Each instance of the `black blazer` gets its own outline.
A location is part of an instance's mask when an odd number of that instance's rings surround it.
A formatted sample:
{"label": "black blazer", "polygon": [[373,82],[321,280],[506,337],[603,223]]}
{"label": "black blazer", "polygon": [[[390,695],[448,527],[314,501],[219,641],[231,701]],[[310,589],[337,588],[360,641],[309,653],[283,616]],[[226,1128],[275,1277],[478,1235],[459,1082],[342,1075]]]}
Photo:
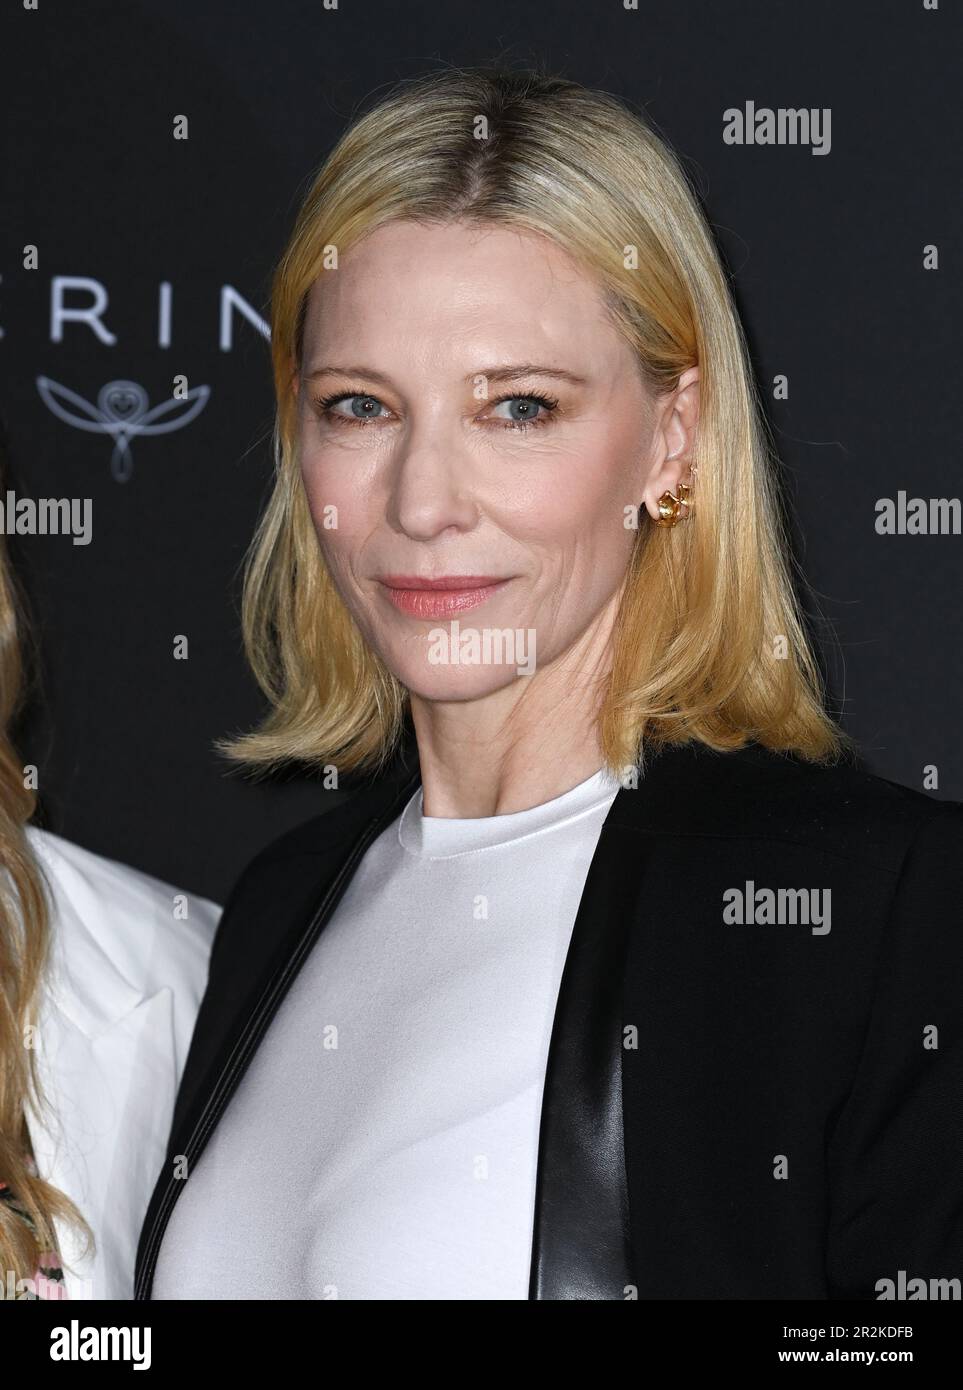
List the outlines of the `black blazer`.
{"label": "black blazer", "polygon": [[[649,754],[637,789],[621,788],[610,807],[585,884],[560,987],[541,1106],[530,1299],[876,1299],[890,1281],[963,1277],[963,803],[938,801],[845,764],[824,768],[755,745],[721,754],[697,743]],[[184,1180],[172,1177],[174,1156],[185,1155],[192,1171],[291,983],[322,930],[367,846],[398,815],[420,780],[411,752],[329,812],[278,838],[247,867],[229,899],[213,946],[209,978],[176,1104],[168,1157],[149,1206],[138,1250],[135,1298],[149,1300],[159,1244]],[[765,890],[786,890],[781,923],[767,921],[759,903],[754,920],[732,921],[733,889],[754,900]],[[810,890],[811,920],[793,890]]]}

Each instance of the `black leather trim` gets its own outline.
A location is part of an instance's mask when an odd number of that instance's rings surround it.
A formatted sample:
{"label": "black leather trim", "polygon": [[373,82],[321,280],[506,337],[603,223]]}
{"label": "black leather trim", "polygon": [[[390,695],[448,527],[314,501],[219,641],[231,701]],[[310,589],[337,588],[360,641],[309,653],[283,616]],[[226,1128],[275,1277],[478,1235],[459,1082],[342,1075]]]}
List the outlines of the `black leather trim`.
{"label": "black leather trim", "polygon": [[605,824],[588,875],[574,926],[561,982],[549,1051],[541,1114],[529,1298],[540,1300],[623,1299],[633,1282],[624,1147],[621,1076],[622,1034],[622,989],[630,905],[624,901],[624,876],[614,872],[613,852],[624,861],[625,847],[613,826]]}

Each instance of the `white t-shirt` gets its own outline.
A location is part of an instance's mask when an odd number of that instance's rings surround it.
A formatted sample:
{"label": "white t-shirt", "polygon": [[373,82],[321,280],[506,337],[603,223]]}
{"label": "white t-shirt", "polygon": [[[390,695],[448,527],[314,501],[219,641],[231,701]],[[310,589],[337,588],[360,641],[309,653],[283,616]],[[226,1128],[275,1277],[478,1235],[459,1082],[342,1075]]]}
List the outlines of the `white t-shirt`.
{"label": "white t-shirt", "polygon": [[471,819],[424,817],[420,787],[400,815],[370,846],[267,1032],[174,1209],[160,1250],[153,1299],[527,1299],[541,1100],[557,995],[572,928],[602,824],[620,783],[604,769],[550,802],[513,814]]}

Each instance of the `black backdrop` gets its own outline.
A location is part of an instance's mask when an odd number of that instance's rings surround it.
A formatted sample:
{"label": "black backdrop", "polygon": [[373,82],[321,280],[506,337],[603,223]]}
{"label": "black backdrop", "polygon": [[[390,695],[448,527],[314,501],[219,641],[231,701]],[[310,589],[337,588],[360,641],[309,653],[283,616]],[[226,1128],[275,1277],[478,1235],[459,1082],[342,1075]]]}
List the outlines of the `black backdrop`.
{"label": "black backdrop", "polygon": [[[925,767],[938,769],[938,797],[963,797],[960,739],[960,534],[877,534],[876,503],[887,496],[959,497],[961,223],[959,89],[961,20],[949,0],[849,3],[839,0],[641,1],[633,11],[618,0],[420,0],[417,6],[386,0],[203,0],[3,0],[4,167],[0,297],[3,420],[10,450],[4,487],[21,496],[91,498],[92,543],[75,546],[68,535],[10,536],[11,555],[28,591],[42,656],[43,686],[19,732],[24,761],[38,764],[45,825],[89,847],[221,900],[247,858],[286,827],[332,804],[332,794],[301,775],[259,786],[228,770],[210,746],[216,736],[252,726],[263,705],[243,662],[238,625],[239,565],[269,487],[272,400],[266,330],[269,275],[308,179],[354,112],[388,83],[443,63],[540,62],[642,107],[681,153],[705,201],[733,278],[797,523],[798,558],[809,583],[834,704],[874,772],[922,788]],[[210,393],[195,415],[167,434],[138,433],[112,468],[113,438],[72,424],[105,389],[129,381],[146,393],[148,410],[169,397],[178,374]],[[726,144],[723,112],[755,106],[831,111],[831,146]],[[54,324],[55,299],[88,310],[101,295],[100,336],[89,318]],[[103,408],[115,423],[134,408],[131,387],[112,387]],[[161,285],[171,286],[168,344],[158,341]],[[189,638],[189,659],[173,659],[175,635]],[[174,118],[185,114],[190,138],[173,139]],[[23,267],[26,246],[37,247],[36,268]],[[775,399],[775,379],[788,380],[788,399]]]}

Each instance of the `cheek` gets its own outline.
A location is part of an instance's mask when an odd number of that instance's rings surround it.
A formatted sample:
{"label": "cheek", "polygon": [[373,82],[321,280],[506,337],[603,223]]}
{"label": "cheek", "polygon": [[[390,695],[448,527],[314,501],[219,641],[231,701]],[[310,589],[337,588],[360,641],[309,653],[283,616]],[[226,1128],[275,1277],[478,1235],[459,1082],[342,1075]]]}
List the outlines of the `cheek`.
{"label": "cheek", "polygon": [[641,493],[629,446],[621,435],[596,435],[591,439],[580,440],[577,447],[547,454],[538,466],[519,474],[498,500],[503,525],[519,540],[541,546],[556,553],[591,552],[602,547],[605,553],[619,559],[632,538],[624,526],[625,506],[637,506]]}
{"label": "cheek", "polygon": [[308,506],[321,544],[327,549],[369,533],[372,525],[372,511],[371,490],[359,476],[360,470],[346,467],[343,457],[316,447],[310,451],[301,451],[300,473]]}
{"label": "cheek", "polygon": [[355,585],[353,577],[361,548],[371,528],[357,490],[346,485],[338,470],[324,466],[324,460],[316,455],[301,462],[301,480],[318,545],[326,568],[344,602],[352,609]]}

